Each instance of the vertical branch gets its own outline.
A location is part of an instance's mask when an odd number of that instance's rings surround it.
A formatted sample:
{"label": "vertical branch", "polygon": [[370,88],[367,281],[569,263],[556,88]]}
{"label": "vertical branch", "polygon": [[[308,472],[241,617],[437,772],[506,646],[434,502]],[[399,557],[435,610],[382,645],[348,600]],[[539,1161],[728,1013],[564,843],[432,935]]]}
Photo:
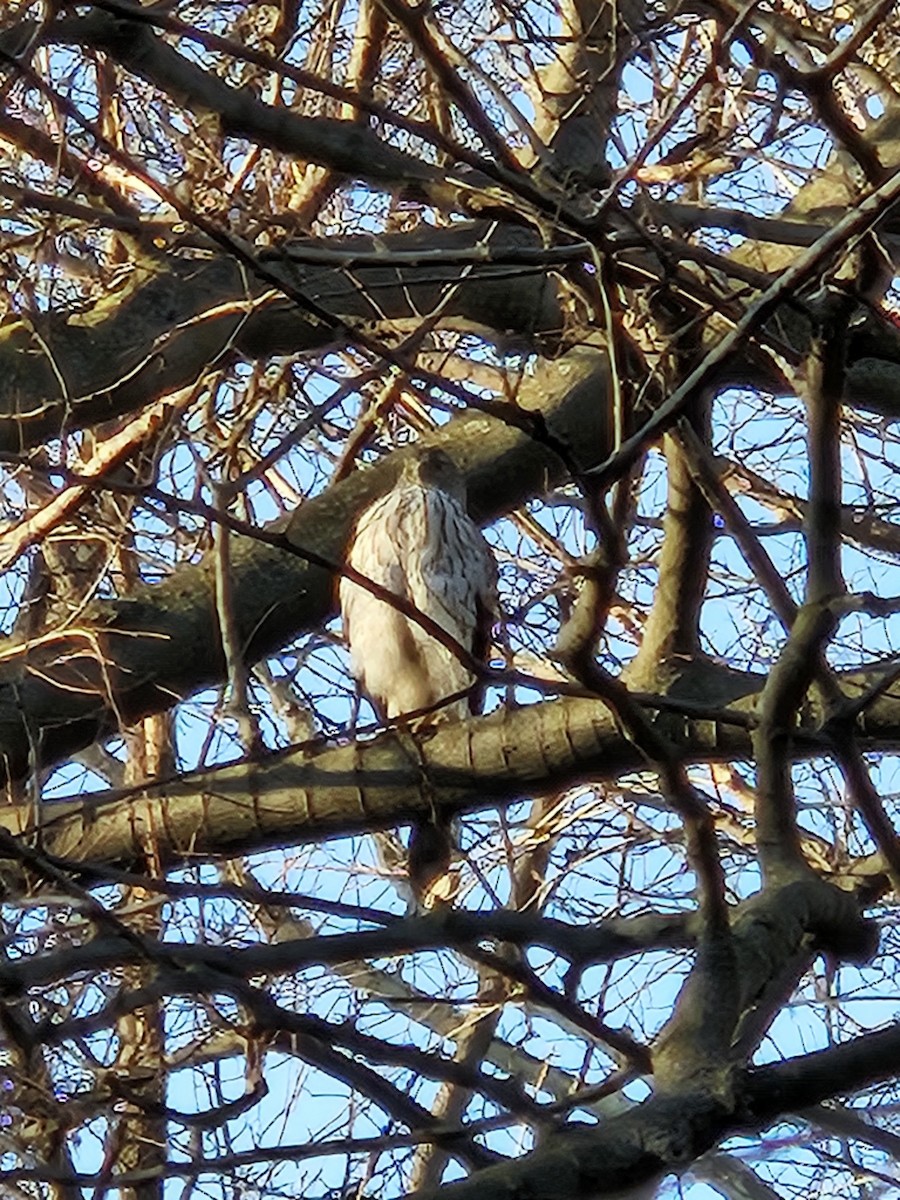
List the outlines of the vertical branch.
{"label": "vertical branch", "polygon": [[848,315],[840,301],[820,330],[807,359],[805,377],[799,384],[807,409],[810,500],[804,527],[808,558],[806,598],[794,622],[788,640],[768,678],[759,703],[759,724],[753,738],[757,764],[757,841],[764,880],[770,881],[808,872],[803,854],[798,830],[790,761],[791,735],[807,692],[814,679],[826,673],[823,652],[838,623],[832,605],[844,591],[840,565],[840,416],[844,369],[844,344],[840,327],[846,328]]}
{"label": "vertical branch", "polygon": [[[508,985],[501,975],[485,965],[479,968],[479,986],[471,1014],[455,1035],[456,1048],[454,1061],[462,1067],[477,1071],[492,1045],[502,1013]],[[439,1146],[425,1144],[417,1153],[414,1159],[409,1182],[413,1190],[432,1188],[438,1185],[450,1157],[448,1151]],[[472,1089],[459,1083],[447,1082],[441,1086],[432,1108],[433,1114],[446,1126],[461,1124],[464,1113],[473,1096]]]}
{"label": "vertical branch", "polygon": [[[841,570],[841,407],[843,390],[845,346],[837,321],[829,321],[812,348],[808,361],[804,395],[808,424],[809,502],[805,522],[808,568],[806,603],[815,604],[843,594],[845,590]],[[848,320],[850,314],[841,305],[838,310]]]}
{"label": "vertical branch", "polygon": [[229,530],[222,522],[215,522],[213,526],[215,589],[216,610],[223,652],[225,658],[229,693],[225,707],[236,719],[242,747],[249,755],[261,747],[261,736],[258,724],[250,706],[248,687],[249,676],[243,647],[234,614],[231,583]]}
{"label": "vertical branch", "polygon": [[[632,683],[650,687],[658,680],[660,667],[675,660],[695,658],[700,652],[699,626],[714,535],[711,511],[703,493],[694,480],[689,463],[675,436],[667,435],[664,440],[667,469],[667,505],[663,523],[663,543],[660,551],[657,588],[639,652],[628,673]],[[690,423],[702,445],[709,441],[710,404],[707,398],[694,401]]]}
{"label": "vertical branch", "polygon": [[[360,0],[353,43],[347,67],[346,86],[365,96],[370,95],[379,64],[387,26],[385,15],[377,0]],[[304,224],[311,222],[317,215],[338,178],[329,168],[308,164],[304,167],[294,164],[293,169],[296,175],[302,174],[301,181],[290,199],[290,207]],[[339,106],[338,114],[341,119],[363,123],[368,119],[364,111],[346,101]]]}
{"label": "vertical branch", "polygon": [[628,12],[629,5],[599,5],[589,0],[561,0],[559,7],[561,30],[560,45],[552,62],[539,71],[535,89],[535,131],[552,152],[552,171],[565,185],[571,180],[591,186],[602,186],[608,181],[607,140],[617,109],[619,76],[616,68],[623,59],[622,47],[629,44],[633,13]]}

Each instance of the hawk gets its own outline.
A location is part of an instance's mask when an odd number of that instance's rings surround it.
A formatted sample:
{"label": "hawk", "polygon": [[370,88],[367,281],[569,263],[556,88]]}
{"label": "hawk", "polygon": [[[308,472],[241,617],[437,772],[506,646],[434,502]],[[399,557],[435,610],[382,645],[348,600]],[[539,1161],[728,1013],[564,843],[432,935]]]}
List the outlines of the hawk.
{"label": "hawk", "polygon": [[[493,553],[466,508],[465,481],[447,452],[431,447],[410,457],[393,489],[366,508],[357,520],[346,563],[372,582],[407,601],[446,632],[475,659],[484,661],[488,655],[491,625],[497,612],[497,571]],[[353,674],[383,719],[434,709],[433,719],[458,719],[481,708],[482,691],[476,678],[458,654],[428,633],[421,625],[346,576],[339,586],[340,605]],[[413,830],[409,854],[410,881],[418,898],[448,869],[451,843],[448,819],[436,817]]]}

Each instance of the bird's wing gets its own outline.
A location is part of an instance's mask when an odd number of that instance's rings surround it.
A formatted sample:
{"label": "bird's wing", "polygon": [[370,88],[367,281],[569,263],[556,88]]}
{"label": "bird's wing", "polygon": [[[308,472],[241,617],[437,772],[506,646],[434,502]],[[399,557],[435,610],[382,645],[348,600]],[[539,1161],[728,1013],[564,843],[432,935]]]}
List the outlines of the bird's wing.
{"label": "bird's wing", "polygon": [[[403,520],[396,493],[390,493],[363,513],[351,542],[346,558],[347,564],[372,582],[399,596],[409,596],[404,564],[405,556],[398,532]],[[339,595],[345,623],[347,619],[347,601],[351,607],[362,595],[376,599],[373,593],[345,577],[341,580]]]}
{"label": "bird's wing", "polygon": [[[411,555],[409,575],[410,597],[418,609],[431,617],[479,661],[485,661],[489,652],[492,626],[497,609],[496,588],[497,569],[495,559],[478,526],[473,522],[460,502],[443,492],[434,490],[423,494],[425,522],[416,527],[424,531],[418,555]],[[462,661],[453,662],[451,650],[436,651],[432,646],[430,656],[445,659],[444,671],[445,689],[449,692],[472,685],[472,674]],[[475,688],[471,694],[467,708],[478,712],[483,702],[482,689]]]}
{"label": "bird's wing", "polygon": [[410,542],[407,563],[411,599],[418,609],[433,619],[466,648],[470,651],[478,584],[473,572],[469,532],[466,528],[468,518],[456,500],[439,490],[420,491],[420,505],[415,522],[410,522]]}
{"label": "bird's wing", "polygon": [[[435,621],[465,649],[482,661],[488,656],[491,629],[497,610],[497,571],[495,559],[482,534],[459,500],[441,489],[414,484],[394,489],[362,514],[347,557],[348,564],[375,583],[410,601],[419,612]],[[353,671],[363,686],[388,714],[415,708],[467,688],[474,681],[468,668],[449,648],[436,644],[423,628],[345,576],[339,589],[345,636],[350,644]]]}

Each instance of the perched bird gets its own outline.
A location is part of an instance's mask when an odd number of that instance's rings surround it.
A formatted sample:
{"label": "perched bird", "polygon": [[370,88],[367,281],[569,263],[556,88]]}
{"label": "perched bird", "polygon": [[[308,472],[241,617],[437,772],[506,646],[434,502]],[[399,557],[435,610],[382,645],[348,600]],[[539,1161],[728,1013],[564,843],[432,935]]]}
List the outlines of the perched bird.
{"label": "perched bird", "polygon": [[[487,654],[491,627],[497,608],[495,559],[477,524],[466,513],[465,482],[448,453],[432,447],[408,459],[394,488],[363,511],[356,525],[347,556],[347,564],[376,585],[404,599],[448,633],[472,657],[483,660]],[[345,636],[350,648],[352,671],[380,714],[389,719],[432,707],[461,692],[470,692],[437,710],[444,717],[462,717],[481,705],[475,678],[458,654],[431,636],[422,626],[356,582],[343,577],[339,591]]]}
{"label": "perched bird", "polygon": [[[373,583],[411,603],[418,612],[430,618],[476,660],[485,661],[489,650],[490,630],[497,611],[497,573],[495,559],[477,524],[467,515],[465,481],[446,451],[431,447],[410,457],[393,489],[365,509],[356,524],[346,563]],[[348,577],[342,577],[339,592],[345,637],[349,645],[353,673],[381,716],[390,719],[430,709],[429,720],[458,719],[481,708],[482,690],[467,663],[408,616]],[[449,820],[437,814],[413,830],[409,853],[410,884],[419,900],[449,868],[452,841]]]}

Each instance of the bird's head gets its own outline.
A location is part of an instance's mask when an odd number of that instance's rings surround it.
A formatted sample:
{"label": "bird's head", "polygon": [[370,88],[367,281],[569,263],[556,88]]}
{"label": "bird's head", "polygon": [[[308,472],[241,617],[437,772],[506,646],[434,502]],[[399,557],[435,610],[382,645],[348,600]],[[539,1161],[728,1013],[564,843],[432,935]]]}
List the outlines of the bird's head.
{"label": "bird's head", "polygon": [[465,479],[448,453],[439,447],[429,447],[414,454],[404,465],[401,480],[405,482],[418,484],[420,486],[439,489],[463,501],[465,497]]}

